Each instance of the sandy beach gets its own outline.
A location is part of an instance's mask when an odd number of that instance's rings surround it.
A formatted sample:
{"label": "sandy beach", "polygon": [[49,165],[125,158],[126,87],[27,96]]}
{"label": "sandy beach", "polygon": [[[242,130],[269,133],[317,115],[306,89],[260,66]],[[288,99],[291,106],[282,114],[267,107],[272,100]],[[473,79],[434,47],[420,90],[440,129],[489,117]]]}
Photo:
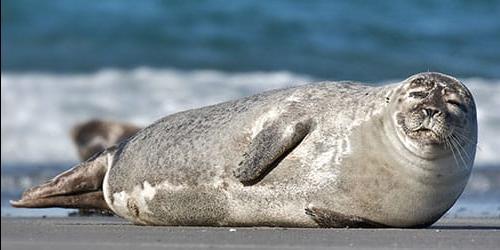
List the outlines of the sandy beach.
{"label": "sandy beach", "polygon": [[488,219],[443,219],[430,228],[422,229],[308,229],[286,228],[236,228],[224,227],[220,228],[200,227],[152,227],[136,226],[118,218],[86,217],[48,218],[16,218],[2,217],[1,222],[1,249],[50,249],[54,250],[63,249],[158,249],[162,248],[175,249],[307,249],[353,249],[462,249],[497,249],[500,245],[500,218]]}

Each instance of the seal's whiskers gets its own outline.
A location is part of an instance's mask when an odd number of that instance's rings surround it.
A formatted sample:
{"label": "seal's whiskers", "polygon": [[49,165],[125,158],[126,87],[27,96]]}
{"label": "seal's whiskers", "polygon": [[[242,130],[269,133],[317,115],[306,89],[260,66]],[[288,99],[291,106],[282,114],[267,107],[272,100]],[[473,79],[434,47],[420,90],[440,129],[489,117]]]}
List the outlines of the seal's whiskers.
{"label": "seal's whiskers", "polygon": [[463,164],[463,166],[461,166],[465,169],[468,169],[467,164],[465,160],[462,155],[462,151],[460,149],[460,144],[453,135],[452,133],[448,138],[450,139],[451,144],[456,151],[456,152],[460,159]]}
{"label": "seal's whiskers", "polygon": [[454,133],[456,136],[458,138],[465,141],[467,143],[474,144],[477,149],[481,150],[481,148],[478,143],[474,141],[462,132],[460,131],[462,130],[454,130]]}
{"label": "seal's whiskers", "polygon": [[454,150],[453,146],[448,136],[444,138],[445,145],[449,148],[452,153],[452,155],[454,159],[456,165],[459,166],[460,166],[459,162],[457,160]]}
{"label": "seal's whiskers", "polygon": [[[457,136],[452,134],[453,138],[455,138],[455,141],[457,141],[457,145],[460,152],[462,152],[465,157],[467,160],[472,162],[473,158],[472,158],[464,147],[460,142],[460,140],[456,137]],[[468,166],[468,164],[464,164],[467,166]]]}

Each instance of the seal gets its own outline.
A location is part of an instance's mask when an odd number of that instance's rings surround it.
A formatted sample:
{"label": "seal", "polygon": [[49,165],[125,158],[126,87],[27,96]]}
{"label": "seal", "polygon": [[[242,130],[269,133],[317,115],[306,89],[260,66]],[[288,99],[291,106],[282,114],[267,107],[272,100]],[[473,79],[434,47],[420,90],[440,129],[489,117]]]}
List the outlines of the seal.
{"label": "seal", "polygon": [[93,155],[101,152],[107,148],[112,146],[132,136],[140,130],[141,128],[135,125],[127,123],[105,120],[93,119],[91,120],[77,124],[71,129],[71,137],[73,142],[77,148],[80,159],[82,161],[89,159]]}
{"label": "seal", "polygon": [[477,141],[476,109],[472,95],[462,83],[453,77],[438,73],[419,73],[399,83],[376,87],[349,82],[325,82],[271,91],[241,99],[170,115],[143,129],[130,139],[110,148],[46,183],[27,190],[19,201],[13,201],[12,205],[18,207],[90,207],[107,208],[136,224],[149,225],[273,226],[292,227],[423,227],[434,223],[451,207],[462,192],[469,177],[474,160]]}

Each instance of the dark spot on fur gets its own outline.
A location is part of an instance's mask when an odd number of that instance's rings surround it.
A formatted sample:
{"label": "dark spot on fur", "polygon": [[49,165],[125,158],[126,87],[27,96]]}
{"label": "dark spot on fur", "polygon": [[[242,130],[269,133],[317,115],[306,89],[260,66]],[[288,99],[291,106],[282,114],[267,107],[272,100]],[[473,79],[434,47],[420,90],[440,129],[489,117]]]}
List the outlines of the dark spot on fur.
{"label": "dark spot on fur", "polygon": [[424,79],[420,77],[418,78],[417,78],[411,81],[410,86],[410,88],[414,88],[419,86],[422,85],[423,81],[424,83]]}
{"label": "dark spot on fur", "polygon": [[223,181],[221,187],[222,185],[222,189],[227,191],[229,184],[225,181]]}
{"label": "dark spot on fur", "polygon": [[129,198],[127,201],[127,208],[131,214],[132,215],[135,217],[138,217],[139,213],[139,209],[137,204],[136,203],[134,199]]}

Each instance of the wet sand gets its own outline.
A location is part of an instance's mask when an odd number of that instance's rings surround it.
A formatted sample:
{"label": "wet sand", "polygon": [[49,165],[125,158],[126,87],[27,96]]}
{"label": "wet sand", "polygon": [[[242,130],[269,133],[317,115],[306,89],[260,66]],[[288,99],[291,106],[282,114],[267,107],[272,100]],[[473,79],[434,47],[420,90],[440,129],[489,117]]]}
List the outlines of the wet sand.
{"label": "wet sand", "polygon": [[443,219],[430,228],[422,229],[308,229],[286,228],[235,228],[225,227],[221,228],[199,227],[152,227],[136,226],[118,218],[85,217],[49,218],[15,218],[1,217],[1,249],[50,249],[54,250],[65,249],[165,249],[323,249],[402,249],[500,249],[500,218],[484,219]]}

